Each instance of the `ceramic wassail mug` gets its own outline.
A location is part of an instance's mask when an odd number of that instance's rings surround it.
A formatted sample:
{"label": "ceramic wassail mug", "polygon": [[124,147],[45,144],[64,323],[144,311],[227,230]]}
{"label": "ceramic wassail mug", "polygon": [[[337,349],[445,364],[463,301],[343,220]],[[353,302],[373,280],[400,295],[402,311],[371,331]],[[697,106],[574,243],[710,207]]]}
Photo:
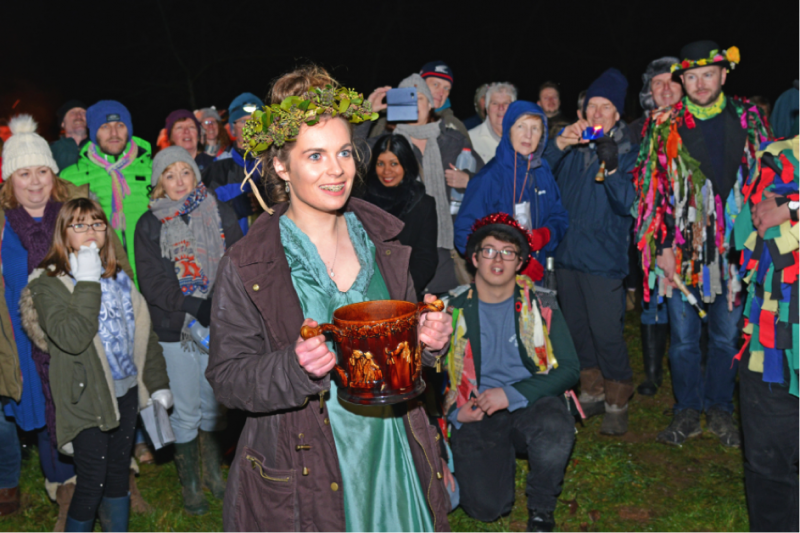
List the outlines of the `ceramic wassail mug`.
{"label": "ceramic wassail mug", "polygon": [[425,391],[425,383],[421,376],[422,361],[421,356],[423,348],[418,338],[419,317],[422,313],[430,311],[443,311],[444,305],[439,299],[430,304],[423,303],[415,304],[405,301],[384,300],[356,303],[339,308],[333,314],[333,324],[321,324],[314,328],[306,326],[301,328],[301,336],[305,339],[324,333],[332,334],[338,353],[334,374],[338,382],[338,395],[340,399],[356,404],[371,405],[395,404],[412,398]]}

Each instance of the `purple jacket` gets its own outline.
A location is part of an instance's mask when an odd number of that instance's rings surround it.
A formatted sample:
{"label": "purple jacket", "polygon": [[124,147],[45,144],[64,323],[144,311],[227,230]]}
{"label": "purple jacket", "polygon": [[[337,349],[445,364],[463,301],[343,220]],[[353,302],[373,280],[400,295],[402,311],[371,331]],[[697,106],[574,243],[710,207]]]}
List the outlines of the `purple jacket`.
{"label": "purple jacket", "polygon": [[[221,404],[249,412],[230,471],[223,510],[223,523],[225,531],[344,531],[346,527],[338,457],[326,409],[320,406],[319,393],[330,389],[330,377],[314,380],[300,367],[294,349],[304,317],[292,284],[289,266],[280,239],[279,218],[287,209],[286,203],[275,206],[275,215],[262,214],[244,238],[231,248],[220,264],[212,311],[210,356],[206,375]],[[436,531],[450,531],[447,516],[451,504],[442,480],[437,431],[430,423],[419,399],[400,405],[412,454]],[[417,301],[409,270],[410,249],[393,240],[403,227],[400,221],[369,203],[351,197],[346,210],[356,213],[376,248],[377,263],[392,299]],[[425,351],[422,362],[432,366],[435,356]],[[296,450],[301,444],[311,449]]]}

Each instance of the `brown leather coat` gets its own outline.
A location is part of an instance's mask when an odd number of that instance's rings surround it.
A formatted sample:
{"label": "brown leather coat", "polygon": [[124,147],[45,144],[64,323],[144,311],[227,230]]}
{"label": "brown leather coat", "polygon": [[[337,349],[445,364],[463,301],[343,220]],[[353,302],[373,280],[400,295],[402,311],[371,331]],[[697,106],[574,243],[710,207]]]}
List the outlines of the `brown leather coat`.
{"label": "brown leather coat", "polygon": [[[280,239],[279,219],[288,205],[278,204],[273,215],[264,214],[221,261],[212,312],[210,357],[206,375],[220,403],[249,412],[228,478],[223,514],[225,531],[344,531],[346,527],[338,457],[326,407],[320,403],[320,393],[330,389],[330,376],[315,381],[300,367],[294,349],[303,319],[300,303],[292,284],[288,263]],[[451,505],[441,477],[441,461],[437,446],[438,437],[418,399],[400,405],[411,451],[436,531],[449,531],[447,513]],[[402,223],[369,203],[351,197],[347,208],[359,218],[376,248],[377,262],[392,299],[417,301],[408,268],[410,249],[393,240],[402,228]],[[432,365],[433,355],[425,352],[423,362]]]}

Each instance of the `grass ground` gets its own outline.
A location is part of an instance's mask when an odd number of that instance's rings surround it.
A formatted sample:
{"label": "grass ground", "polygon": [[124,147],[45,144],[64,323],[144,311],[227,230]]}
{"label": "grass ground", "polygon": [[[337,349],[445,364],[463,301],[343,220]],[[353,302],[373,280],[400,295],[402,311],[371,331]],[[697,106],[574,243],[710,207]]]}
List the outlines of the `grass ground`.
{"label": "grass ground", "polygon": [[[741,450],[723,448],[714,436],[706,432],[678,449],[654,442],[657,433],[670,422],[672,400],[668,371],[664,385],[655,397],[633,396],[630,408],[630,432],[621,438],[599,436],[600,419],[596,418],[579,425],[575,448],[566,472],[564,487],[556,513],[557,527],[562,531],[748,531],[749,527],[745,502]],[[221,531],[221,502],[209,498],[212,510],[203,517],[191,517],[182,511],[180,487],[173,462],[157,465],[143,465],[138,485],[144,497],[155,509],[152,513],[131,516],[130,531]],[[28,446],[22,474],[23,509],[16,515],[0,518],[0,531],[51,531],[57,515],[57,506],[49,501],[44,491],[35,448]],[[459,508],[449,516],[453,531],[524,531],[528,519],[524,495],[527,461],[518,460],[516,484],[517,500],[510,515],[491,523],[473,521]],[[636,384],[643,378],[638,314],[628,313],[625,332]]]}

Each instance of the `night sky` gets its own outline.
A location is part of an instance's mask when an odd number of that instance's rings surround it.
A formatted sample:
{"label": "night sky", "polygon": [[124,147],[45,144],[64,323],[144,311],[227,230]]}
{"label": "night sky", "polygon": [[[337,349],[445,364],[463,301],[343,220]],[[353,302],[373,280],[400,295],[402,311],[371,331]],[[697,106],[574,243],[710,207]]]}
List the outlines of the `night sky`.
{"label": "night sky", "polygon": [[78,98],[90,105],[100,99],[118,99],[132,111],[135,134],[153,143],[168,113],[175,109],[214,106],[222,110],[241,92],[250,91],[264,98],[274,77],[310,60],[328,68],[339,81],[368,95],[375,87],[395,84],[430,60],[442,59],[453,68],[455,81],[451,98],[456,115],[463,119],[474,114],[472,100],[476,87],[483,82],[510,81],[519,88],[520,98],[536,101],[538,85],[549,78],[561,84],[562,111],[574,117],[577,94],[607,67],[618,67],[630,81],[625,115],[631,120],[642,114],[638,102],[642,73],[650,60],[666,55],[677,55],[683,44],[700,39],[713,39],[723,48],[739,46],[742,62],[728,78],[725,92],[742,96],[763,95],[773,101],[798,78],[798,4],[782,10],[775,2],[638,2],[617,0],[528,2],[321,2],[295,2],[142,0],[134,2],[84,2],[4,2],[2,78],[0,85],[0,118],[8,118],[20,112],[32,113],[40,124],[39,133],[52,140],[59,134],[54,111],[67,99]]}

